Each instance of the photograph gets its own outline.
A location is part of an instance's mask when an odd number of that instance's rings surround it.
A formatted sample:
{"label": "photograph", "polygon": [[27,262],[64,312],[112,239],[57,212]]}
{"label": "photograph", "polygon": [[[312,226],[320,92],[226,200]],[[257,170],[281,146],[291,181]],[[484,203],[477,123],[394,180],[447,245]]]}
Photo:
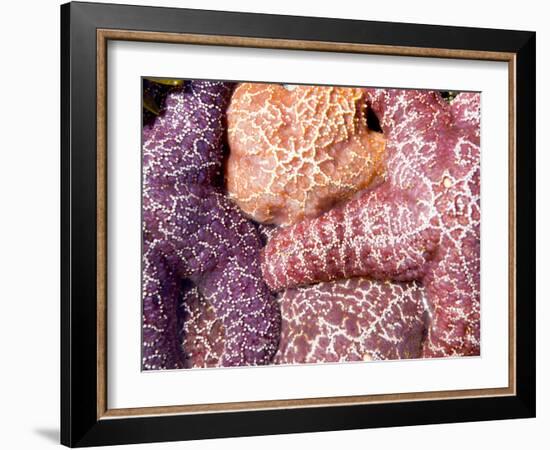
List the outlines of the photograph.
{"label": "photograph", "polygon": [[71,2],[60,7],[61,149],[60,441],[67,446],[113,445],[340,431],[530,418],[536,416],[535,291],[535,202],[536,34],[528,21],[496,25],[469,10],[453,23],[445,16],[407,21],[377,17],[372,8],[346,18],[300,12],[208,9]]}
{"label": "photograph", "polygon": [[248,366],[367,362],[392,360],[481,356],[480,323],[480,137],[481,93],[383,87],[292,84],[142,76],[141,247],[142,371]]}
{"label": "photograph", "polygon": [[550,38],[547,7],[539,1],[493,3],[468,0],[447,6],[436,0],[373,2],[214,0],[34,0],[4,3],[2,93],[2,253],[2,427],[0,449],[115,448],[126,450],[338,450],[381,447],[385,450],[539,449],[537,442],[550,442],[550,351],[550,327],[544,323],[550,305],[544,282],[550,269],[550,208],[544,207],[550,188],[550,133],[544,132],[549,120]]}

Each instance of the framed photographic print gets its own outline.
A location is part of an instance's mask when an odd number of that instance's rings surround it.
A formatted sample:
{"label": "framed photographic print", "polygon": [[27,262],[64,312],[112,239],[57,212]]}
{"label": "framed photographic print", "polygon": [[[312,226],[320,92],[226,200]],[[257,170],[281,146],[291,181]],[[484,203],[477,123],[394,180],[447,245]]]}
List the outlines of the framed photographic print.
{"label": "framed photographic print", "polygon": [[535,33],[529,32],[71,2],[61,7],[62,115],[61,441],[69,447],[531,417],[535,414]]}

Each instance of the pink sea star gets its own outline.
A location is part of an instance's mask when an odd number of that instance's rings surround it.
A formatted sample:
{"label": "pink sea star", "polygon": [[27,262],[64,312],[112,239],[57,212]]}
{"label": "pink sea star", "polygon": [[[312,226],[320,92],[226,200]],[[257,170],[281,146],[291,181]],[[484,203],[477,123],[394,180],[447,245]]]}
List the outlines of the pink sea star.
{"label": "pink sea star", "polygon": [[275,290],[293,286],[356,276],[367,276],[380,279],[419,280],[424,284],[431,321],[424,347],[424,356],[478,355],[480,350],[480,227],[479,94],[459,94],[450,107],[437,92],[410,90],[380,90],[368,89],[372,109],[379,119],[387,140],[386,181],[376,188],[363,191],[344,205],[335,208],[316,219],[311,219],[281,230],[268,242],[263,254],[262,269],[268,285]]}
{"label": "pink sea star", "polygon": [[273,362],[282,364],[301,363],[338,362],[416,358],[421,356],[425,329],[424,308],[422,300],[423,290],[416,282],[403,283],[371,280],[364,278],[352,278],[284,290],[279,299],[282,316],[282,325],[279,349]]}

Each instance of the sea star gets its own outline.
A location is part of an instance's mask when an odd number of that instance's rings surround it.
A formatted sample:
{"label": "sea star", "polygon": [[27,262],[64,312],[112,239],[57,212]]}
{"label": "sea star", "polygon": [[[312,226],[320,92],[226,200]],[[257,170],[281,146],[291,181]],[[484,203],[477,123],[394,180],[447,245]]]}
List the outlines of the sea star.
{"label": "sea star", "polygon": [[382,134],[371,130],[367,127],[365,91],[358,88],[312,86],[286,86],[277,84],[243,83],[235,89],[228,111],[228,139],[230,150],[226,172],[228,194],[250,217],[259,222],[286,225],[298,222],[306,217],[315,217],[372,183],[381,171],[385,144]]}
{"label": "sea star", "polygon": [[276,303],[262,279],[258,261],[262,242],[255,225],[245,219],[236,206],[228,200],[222,191],[221,169],[224,155],[225,113],[233,87],[231,83],[200,81],[191,81],[167,94],[164,114],[158,117],[152,126],[144,128],[143,161],[143,369],[167,369],[185,367],[186,359],[181,343],[181,319],[178,315],[178,298],[182,296],[181,284],[183,280],[190,280],[213,309],[223,325],[225,336],[222,366],[264,364],[271,360],[276,350],[279,336],[280,314]]}
{"label": "sea star", "polygon": [[196,286],[193,285],[189,286],[184,286],[184,293],[179,306],[184,311],[179,311],[179,315],[182,319],[181,332],[182,346],[186,359],[186,367],[193,368],[219,367],[222,364],[225,345],[225,332],[222,320],[217,316],[214,308],[200,293]]}
{"label": "sea star", "polygon": [[363,278],[352,278],[297,288],[291,288],[283,291],[279,300],[282,312],[282,322],[280,346],[273,362],[282,364],[301,363],[337,362],[415,358],[421,357],[425,326],[424,307],[422,301],[423,289],[415,282],[405,283],[376,281]]}
{"label": "sea star", "polygon": [[335,208],[316,219],[306,220],[293,226],[282,229],[268,242],[263,255],[262,268],[267,284],[275,290],[310,283],[359,276],[398,280],[420,280],[425,288],[431,321],[424,347],[424,356],[480,355],[480,225],[479,94],[459,94],[450,107],[437,92],[390,89],[386,90],[368,89],[370,102],[387,139],[386,181],[377,187],[363,191],[344,205]]}

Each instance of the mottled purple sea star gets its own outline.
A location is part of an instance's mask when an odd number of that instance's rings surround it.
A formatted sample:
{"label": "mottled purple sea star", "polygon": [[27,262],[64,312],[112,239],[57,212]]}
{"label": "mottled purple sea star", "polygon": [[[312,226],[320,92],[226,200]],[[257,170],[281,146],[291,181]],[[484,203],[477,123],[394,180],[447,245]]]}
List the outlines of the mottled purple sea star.
{"label": "mottled purple sea star", "polygon": [[356,277],[296,288],[289,288],[282,292],[279,298],[282,314],[282,322],[280,346],[273,362],[281,364],[361,361],[417,358],[421,357],[425,328],[425,314],[422,298],[424,289],[415,282],[387,282]]}
{"label": "mottled purple sea star", "polygon": [[280,328],[280,314],[276,302],[262,279],[259,263],[262,242],[255,225],[245,219],[236,206],[222,192],[222,165],[225,152],[226,127],[225,114],[233,87],[232,83],[202,81],[190,81],[167,94],[164,111],[154,122],[143,129],[143,280],[142,285],[143,307],[143,342],[142,365],[144,369],[174,369],[186,367],[191,355],[186,355],[183,344],[185,310],[180,304],[193,288],[211,306],[215,315],[223,323],[224,341],[220,365],[228,366],[264,364],[270,362],[277,348]]}

